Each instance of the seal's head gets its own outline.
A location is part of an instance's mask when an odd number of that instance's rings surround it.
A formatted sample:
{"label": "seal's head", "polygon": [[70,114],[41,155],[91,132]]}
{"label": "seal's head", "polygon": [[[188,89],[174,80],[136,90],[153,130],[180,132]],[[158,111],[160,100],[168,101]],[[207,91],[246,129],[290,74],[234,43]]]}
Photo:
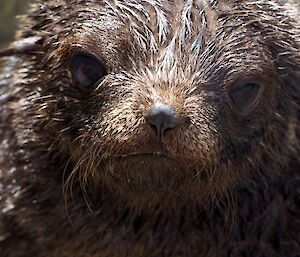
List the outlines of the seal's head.
{"label": "seal's head", "polygon": [[297,138],[295,130],[299,99],[299,44],[296,40],[298,33],[291,18],[276,4],[253,1],[106,1],[95,1],[46,1],[29,21],[31,36],[43,38],[41,49],[28,57],[28,70],[24,79],[29,93],[28,100],[25,104],[35,118],[35,122],[55,148],[70,157],[70,173],[66,172],[65,181],[67,190],[77,179],[87,194],[93,194],[98,187],[132,203],[140,199],[150,204],[157,199],[174,199],[178,202],[190,201],[197,203],[228,191],[238,180],[253,173],[268,174],[280,166],[284,165],[288,155],[293,151]]}

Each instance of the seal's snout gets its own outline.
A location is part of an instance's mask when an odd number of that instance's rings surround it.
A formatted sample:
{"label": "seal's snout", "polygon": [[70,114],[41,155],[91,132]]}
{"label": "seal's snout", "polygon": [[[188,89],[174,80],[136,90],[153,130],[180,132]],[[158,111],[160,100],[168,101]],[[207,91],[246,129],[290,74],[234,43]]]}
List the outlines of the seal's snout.
{"label": "seal's snout", "polygon": [[162,137],[166,132],[166,131],[174,128],[178,126],[179,122],[177,118],[176,120],[176,114],[175,110],[172,106],[160,102],[156,102],[151,108],[149,113],[146,118],[148,122],[155,130],[158,137]]}

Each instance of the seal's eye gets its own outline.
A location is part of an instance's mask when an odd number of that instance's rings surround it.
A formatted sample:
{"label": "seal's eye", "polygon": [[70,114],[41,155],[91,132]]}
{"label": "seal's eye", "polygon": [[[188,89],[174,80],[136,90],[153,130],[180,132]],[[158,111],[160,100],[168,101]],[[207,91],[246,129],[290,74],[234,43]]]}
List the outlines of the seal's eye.
{"label": "seal's eye", "polygon": [[74,83],[81,89],[83,90],[87,90],[92,88],[101,78],[107,74],[105,66],[103,65],[101,61],[96,58],[89,55],[83,53],[79,53],[79,54],[74,55],[72,59],[72,75]]}
{"label": "seal's eye", "polygon": [[260,86],[257,84],[252,82],[248,83],[247,82],[245,83],[239,83],[235,86],[229,91],[229,97],[233,107],[238,111],[238,112],[243,113],[247,112],[253,109],[256,105],[257,101],[259,97],[260,90]]}

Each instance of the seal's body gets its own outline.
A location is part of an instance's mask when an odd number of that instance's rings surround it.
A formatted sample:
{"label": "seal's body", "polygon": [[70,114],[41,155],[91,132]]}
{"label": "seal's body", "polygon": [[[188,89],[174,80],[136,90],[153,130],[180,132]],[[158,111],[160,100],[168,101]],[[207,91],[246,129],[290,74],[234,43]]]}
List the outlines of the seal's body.
{"label": "seal's body", "polygon": [[47,0],[37,2],[29,13],[15,43],[1,52],[0,56],[7,56],[1,77],[0,116],[0,252],[3,257],[29,256],[150,257],[167,257],[284,256],[299,256],[300,250],[299,95],[300,64],[299,27],[295,5],[282,6],[270,1],[166,1],[162,0],[88,1]]}

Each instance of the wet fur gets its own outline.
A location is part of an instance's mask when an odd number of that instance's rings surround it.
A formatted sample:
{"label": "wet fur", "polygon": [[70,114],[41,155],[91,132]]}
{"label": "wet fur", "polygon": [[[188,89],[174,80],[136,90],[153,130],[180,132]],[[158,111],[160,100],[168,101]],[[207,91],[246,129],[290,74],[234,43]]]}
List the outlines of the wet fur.
{"label": "wet fur", "polygon": [[[299,24],[296,7],[291,5],[280,6],[273,1],[160,1],[156,0],[130,1],[48,1],[37,2],[24,20],[16,42],[0,54],[7,57],[0,81],[0,172],[0,253],[6,257],[29,256],[153,257],[170,256],[174,257],[273,256],[298,256],[300,251],[299,98],[300,61],[299,46]],[[91,94],[83,95],[73,84],[69,68],[72,55],[79,50],[96,54],[106,64],[109,74]],[[238,80],[254,76],[259,79],[263,89],[258,105],[248,115],[240,115],[232,110],[226,93]],[[159,99],[175,107],[177,115],[186,119],[183,125],[171,131],[160,142],[144,118],[154,102]],[[162,170],[154,169],[150,159],[142,164],[123,157],[129,154],[153,152],[161,151],[172,160],[158,162]]]}

